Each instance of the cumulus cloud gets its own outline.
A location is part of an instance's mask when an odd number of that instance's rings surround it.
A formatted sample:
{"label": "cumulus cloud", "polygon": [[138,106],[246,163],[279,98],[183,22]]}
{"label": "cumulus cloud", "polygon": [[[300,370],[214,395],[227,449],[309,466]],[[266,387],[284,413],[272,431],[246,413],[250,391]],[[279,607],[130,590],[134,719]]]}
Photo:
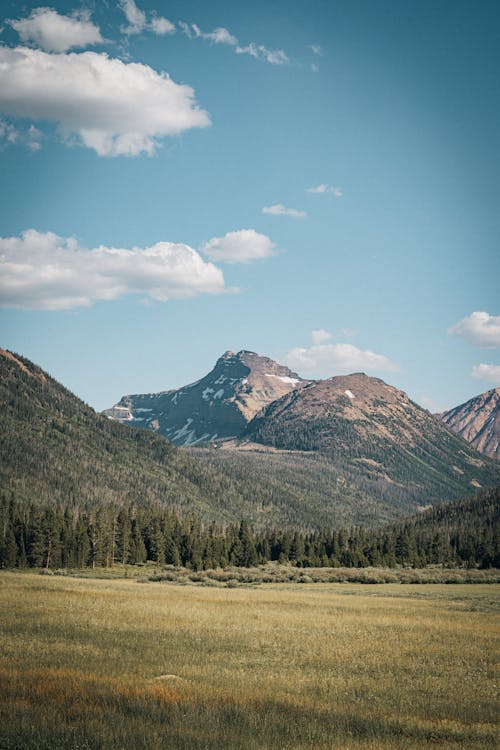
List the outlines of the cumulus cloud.
{"label": "cumulus cloud", "polygon": [[486,312],[482,311],[475,311],[470,315],[457,323],[447,330],[449,334],[460,336],[471,343],[486,348],[495,348],[500,346],[500,316],[493,316]]}
{"label": "cumulus cloud", "polygon": [[263,214],[279,216],[289,216],[297,218],[304,218],[308,215],[305,211],[286,207],[282,204],[275,204],[267,207],[263,207],[262,212]]}
{"label": "cumulus cloud", "polygon": [[214,261],[220,261],[233,264],[238,263],[249,263],[258,260],[270,257],[274,254],[275,244],[265,235],[259,233],[252,229],[244,229],[236,231],[229,232],[223,237],[219,237],[213,238],[203,245],[202,252]]}
{"label": "cumulus cloud", "polygon": [[19,307],[33,309],[59,310],[90,305],[97,300],[114,300],[129,294],[141,294],[158,301],[193,297],[203,293],[219,294],[225,291],[223,274],[215,265],[206,261],[189,245],[166,242],[159,242],[150,247],[126,249],[101,246],[94,249],[85,249],[73,238],[64,238],[50,232],[44,234],[32,229],[26,231],[19,237],[0,238],[0,304],[4,307]]}
{"label": "cumulus cloud", "polygon": [[359,371],[386,371],[393,372],[399,369],[398,365],[385,356],[369,350],[362,350],[351,344],[330,342],[331,334],[321,329],[312,332],[312,345],[307,348],[294,348],[287,353],[283,360],[289,367],[305,374],[322,377]]}
{"label": "cumulus cloud", "polygon": [[128,36],[136,35],[144,31],[151,31],[158,35],[165,35],[175,33],[176,29],[175,25],[167,19],[159,16],[154,12],[151,15],[151,21],[147,20],[146,13],[137,6],[134,0],[120,0],[119,5],[128,21],[128,25],[121,28],[121,31]]}
{"label": "cumulus cloud", "polygon": [[193,90],[190,86],[177,84],[165,73],[159,73],[145,64],[129,63],[93,52],[53,54],[24,47],[10,48],[0,46],[0,112],[17,117],[57,122],[64,136],[76,136],[79,142],[92,149],[102,156],[153,154],[161,137],[179,134],[190,128],[209,126],[210,116],[196,104]]}
{"label": "cumulus cloud", "polygon": [[227,29],[223,27],[218,27],[210,32],[203,32],[196,23],[189,24],[183,21],[179,21],[179,25],[185,35],[191,39],[204,39],[214,44],[224,44],[233,47],[236,54],[247,54],[254,58],[276,65],[281,65],[289,63],[289,59],[283,50],[273,50],[261,45],[252,42],[245,46],[241,46],[237,38]]}
{"label": "cumulus cloud", "polygon": [[489,364],[481,363],[481,364],[474,366],[471,373],[474,378],[480,379],[486,381],[495,385],[500,385],[500,365]]}
{"label": "cumulus cloud", "polygon": [[343,193],[342,189],[339,187],[331,186],[327,184],[320,184],[320,185],[308,188],[307,188],[306,192],[313,194],[322,194],[326,193],[333,194],[334,197],[338,198],[342,197]]}
{"label": "cumulus cloud", "polygon": [[91,14],[87,11],[76,11],[68,16],[62,15],[53,9],[46,7],[41,7],[33,10],[28,18],[7,20],[8,24],[16,30],[23,42],[31,42],[49,52],[65,52],[72,48],[98,44],[104,41],[98,27],[90,20]]}

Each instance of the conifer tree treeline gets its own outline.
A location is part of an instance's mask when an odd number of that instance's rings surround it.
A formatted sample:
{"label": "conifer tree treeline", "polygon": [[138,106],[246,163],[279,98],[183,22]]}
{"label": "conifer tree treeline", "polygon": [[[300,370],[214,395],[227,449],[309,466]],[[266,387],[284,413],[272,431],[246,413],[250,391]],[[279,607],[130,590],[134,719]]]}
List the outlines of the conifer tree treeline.
{"label": "conifer tree treeline", "polygon": [[195,516],[180,517],[161,504],[121,506],[108,505],[97,509],[82,509],[72,503],[55,506],[20,503],[8,493],[0,494],[0,567],[43,567],[48,569],[98,567],[112,567],[119,563],[137,564],[152,560],[159,566],[167,564],[199,570],[231,565],[249,567],[269,561],[288,563],[301,567],[341,566],[346,567],[393,567],[399,565],[422,567],[433,563],[447,566],[500,567],[500,488],[479,492],[475,497],[443,505],[402,522],[374,530],[358,528],[312,532],[277,530],[254,533],[245,520],[231,525],[204,524]]}

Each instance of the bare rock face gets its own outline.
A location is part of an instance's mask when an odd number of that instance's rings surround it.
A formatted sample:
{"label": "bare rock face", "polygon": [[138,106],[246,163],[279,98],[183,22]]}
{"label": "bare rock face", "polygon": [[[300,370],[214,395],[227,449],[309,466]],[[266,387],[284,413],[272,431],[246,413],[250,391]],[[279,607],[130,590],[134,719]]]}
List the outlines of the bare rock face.
{"label": "bare rock face", "polygon": [[437,416],[450,428],[457,433],[479,451],[490,457],[500,461],[500,386],[479,395],[460,405]]}
{"label": "bare rock face", "polygon": [[236,354],[228,351],[218,359],[213,370],[201,380],[181,388],[153,394],[125,395],[119,403],[103,412],[106,416],[128,424],[154,430],[179,445],[191,445],[220,438],[237,436],[245,429],[248,423],[263,407],[293,390],[311,382],[301,379],[298,375],[271,359],[243,349]]}

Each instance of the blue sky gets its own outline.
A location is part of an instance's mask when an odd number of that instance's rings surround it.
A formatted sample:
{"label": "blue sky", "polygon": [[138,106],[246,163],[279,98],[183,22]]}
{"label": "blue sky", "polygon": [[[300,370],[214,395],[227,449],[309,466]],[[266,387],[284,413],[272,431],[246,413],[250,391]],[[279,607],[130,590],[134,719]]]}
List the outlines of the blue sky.
{"label": "blue sky", "polygon": [[500,13],[497,2],[278,0],[271,2],[128,2],[54,3],[41,9],[36,3],[3,2],[0,41],[0,301],[1,345],[30,357],[98,410],[112,405],[125,393],[157,391],[185,384],[203,375],[226,349],[250,349],[277,359],[309,378],[363,370],[407,391],[411,397],[431,410],[452,406],[500,383],[500,266],[499,239]]}

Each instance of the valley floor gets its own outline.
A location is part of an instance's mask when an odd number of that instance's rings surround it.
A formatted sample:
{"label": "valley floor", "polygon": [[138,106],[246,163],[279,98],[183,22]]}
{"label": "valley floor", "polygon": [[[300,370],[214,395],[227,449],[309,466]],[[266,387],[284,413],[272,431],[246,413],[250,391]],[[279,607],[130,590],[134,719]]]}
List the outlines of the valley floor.
{"label": "valley floor", "polygon": [[431,748],[470,750],[495,747],[498,738],[495,667],[499,648],[500,585],[490,585],[321,584],[264,584],[257,588],[214,588],[121,580],[99,580],[0,572],[0,621],[2,648],[0,660],[0,747],[4,750],[163,750],[286,750],[385,750]]}

